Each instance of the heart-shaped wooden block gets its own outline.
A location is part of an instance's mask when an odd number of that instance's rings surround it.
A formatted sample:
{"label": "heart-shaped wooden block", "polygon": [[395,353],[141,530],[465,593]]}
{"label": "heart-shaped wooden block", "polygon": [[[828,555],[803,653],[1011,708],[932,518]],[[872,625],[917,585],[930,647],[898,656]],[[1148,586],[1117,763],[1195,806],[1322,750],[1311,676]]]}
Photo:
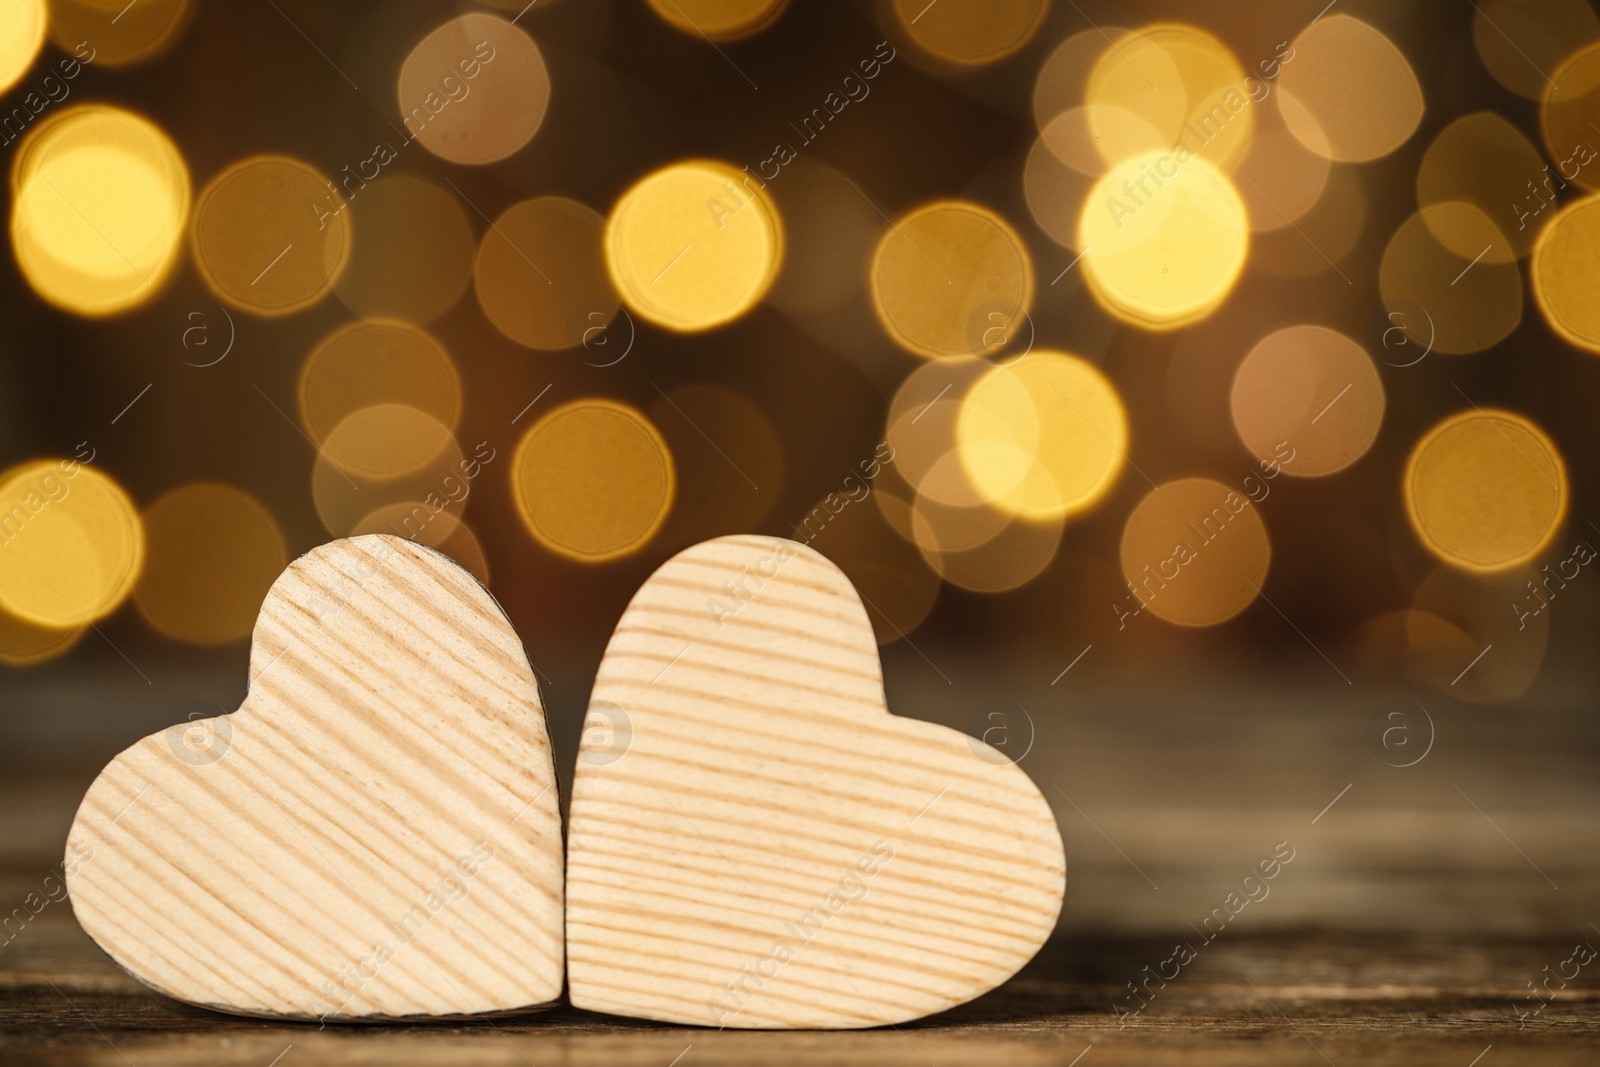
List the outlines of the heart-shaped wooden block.
{"label": "heart-shaped wooden block", "polygon": [[1027,775],[995,750],[950,728],[888,714],[873,629],[847,577],[818,553],[789,540],[726,536],[688,549],[664,564],[638,591],[619,622],[598,672],[574,779],[567,864],[569,989],[574,1006],[693,1025],[756,1028],[865,1028],[914,1019],[966,1002],[1005,981],[1033,956],[1052,931],[1063,899],[1066,860],[1050,807]]}
{"label": "heart-shaped wooden block", "polygon": [[563,981],[563,897],[561,829],[552,755],[536,682],[519,638],[494,600],[471,574],[435,551],[392,536],[365,536],[326,544],[291,564],[267,593],[254,631],[248,696],[238,711],[148,736],[114,758],[90,787],[68,837],[68,888],[80,924],[119,965],[169,997],[238,1014],[345,1020],[446,1015],[524,1009],[557,999]]}

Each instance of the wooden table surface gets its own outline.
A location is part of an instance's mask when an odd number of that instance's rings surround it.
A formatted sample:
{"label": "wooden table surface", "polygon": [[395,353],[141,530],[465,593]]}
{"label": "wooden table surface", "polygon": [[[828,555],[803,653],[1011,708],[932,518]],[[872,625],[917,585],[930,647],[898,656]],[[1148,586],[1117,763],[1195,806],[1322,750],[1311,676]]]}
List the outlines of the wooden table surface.
{"label": "wooden table surface", "polygon": [[1112,1001],[1135,1005],[1124,984],[1171,954],[1172,945],[1148,938],[1054,940],[1018,977],[994,993],[944,1015],[894,1029],[836,1032],[719,1031],[633,1022],[561,1007],[541,1014],[411,1026],[278,1024],[217,1014],[164,999],[120,971],[79,931],[67,907],[50,905],[0,952],[0,1062],[43,1064],[231,1064],[290,1067],[314,1064],[607,1064],[692,1067],[710,1063],[870,1063],[877,1067],[968,1063],[1041,1064],[1421,1064],[1492,1067],[1509,1064],[1592,1064],[1600,1061],[1600,975],[1584,972],[1520,1027],[1512,1006],[1534,1007],[1523,984],[1560,965],[1571,953],[1548,938],[1460,941],[1307,931],[1217,937],[1171,982],[1136,1016],[1118,1019]]}

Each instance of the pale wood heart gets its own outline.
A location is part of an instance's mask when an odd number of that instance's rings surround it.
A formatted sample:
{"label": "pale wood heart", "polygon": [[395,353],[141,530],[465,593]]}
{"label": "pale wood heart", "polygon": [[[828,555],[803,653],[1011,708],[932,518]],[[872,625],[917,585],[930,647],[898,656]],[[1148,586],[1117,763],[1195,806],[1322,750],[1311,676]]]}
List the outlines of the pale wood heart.
{"label": "pale wood heart", "polygon": [[581,1008],[695,1025],[761,1028],[878,1026],[917,1018],[965,1002],[999,985],[1032,957],[1052,931],[1064,893],[1065,858],[1054,815],[1029,776],[994,750],[952,729],[888,714],[872,627],[849,580],[821,555],[791,540],[727,536],[695,546],[668,561],[641,588],[621,617],[599,669],[577,764],[569,822],[567,927],[570,999]]}
{"label": "pale wood heart", "polygon": [[248,697],[236,712],[152,734],[118,755],[94,781],[79,810],[68,839],[68,889],[80,924],[118,964],[153,987],[179,1000],[237,1014],[353,1019],[448,1015],[527,1008],[557,999],[564,979],[562,852],[558,796],[543,707],[522,643],[495,601],[472,575],[439,553],[393,536],[366,536],[326,544],[291,564],[270,589],[254,630]]}

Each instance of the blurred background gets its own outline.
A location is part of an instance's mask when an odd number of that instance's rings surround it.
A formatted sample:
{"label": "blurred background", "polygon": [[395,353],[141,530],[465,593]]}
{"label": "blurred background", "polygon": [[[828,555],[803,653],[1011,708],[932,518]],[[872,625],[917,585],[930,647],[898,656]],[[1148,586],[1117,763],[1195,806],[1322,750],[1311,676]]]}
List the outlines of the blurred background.
{"label": "blurred background", "polygon": [[839,564],[862,591],[881,645],[891,710],[964,728],[1022,762],[1057,810],[1070,860],[1064,931],[1184,930],[1284,840],[1297,857],[1250,923],[1583,935],[1596,876],[1600,578],[1594,410],[1600,377],[1600,19],[1584,0],[1249,2],[1221,5],[1083,0],[599,0],[202,3],[192,0],[0,0],[0,105],[9,253],[0,274],[0,820],[9,898],[56,865],[76,801],[107,759],[148,732],[237,708],[247,689],[248,636],[263,595],[288,560],[333,537],[386,531],[440,548],[479,575],[512,618],[540,675],[562,779],[569,782],[592,678],[613,625],[639,583],[675,551],[719,533],[755,532],[803,540]]}

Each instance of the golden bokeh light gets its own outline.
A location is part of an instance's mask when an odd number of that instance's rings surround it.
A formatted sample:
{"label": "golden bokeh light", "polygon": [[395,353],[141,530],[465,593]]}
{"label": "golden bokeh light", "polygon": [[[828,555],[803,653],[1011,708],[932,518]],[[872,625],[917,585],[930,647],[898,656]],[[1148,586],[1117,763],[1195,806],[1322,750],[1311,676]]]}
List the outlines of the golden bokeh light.
{"label": "golden bokeh light", "polygon": [[667,442],[676,472],[676,504],[657,539],[658,548],[673,550],[719,536],[760,529],[784,487],[786,465],[782,436],[760,407],[740,393],[718,385],[688,385],[665,391],[651,403],[648,414]]}
{"label": "golden bokeh light", "polygon": [[[402,413],[385,410],[358,412],[340,424],[330,438],[330,447],[319,451],[311,476],[312,499],[322,524],[333,536],[349,536],[376,514],[400,528],[379,530],[428,544],[447,536],[459,519],[477,481],[496,460],[499,452],[485,440],[474,445],[469,456],[441,423],[422,411],[410,409]],[[442,440],[441,446],[418,467],[396,474],[390,468],[374,476],[335,463],[333,455],[356,450],[357,445],[372,451],[382,446],[381,436],[361,437],[375,430],[379,433],[410,425],[426,440]],[[404,515],[384,510],[403,502],[412,506]]]}
{"label": "golden bokeh light", "polygon": [[51,40],[62,50],[72,52],[87,44],[95,64],[110,67],[130,66],[161,56],[179,39],[190,21],[195,6],[192,0],[141,0],[137,4],[124,0],[49,0]]}
{"label": "golden bokeh light", "polygon": [[788,7],[789,0],[647,0],[653,11],[671,26],[690,36],[715,42],[733,41],[759,33],[774,24]]}
{"label": "golden bokeh light", "polygon": [[0,93],[8,90],[31,67],[43,44],[47,19],[44,0],[0,0]]}
{"label": "golden bokeh light", "polygon": [[971,592],[998,594],[1020,588],[1037,578],[1056,557],[1062,536],[1063,522],[1059,519],[1031,521],[1018,518],[1010,520],[993,536],[972,549],[944,551],[925,537],[917,544],[927,565],[949,584]]}
{"label": "golden bokeh light", "polygon": [[613,207],[604,232],[605,260],[613,281],[627,307],[656,325],[683,332],[703,331],[731,322],[757,305],[773,282],[783,258],[783,232],[777,211],[757,180],[727,164],[711,160],[689,160],[655,170],[625,191]]}
{"label": "golden bokeh light", "polygon": [[1164,152],[1196,156],[1227,172],[1233,170],[1248,149],[1256,121],[1256,107],[1240,64],[1231,51],[1213,35],[1197,27],[1180,23],[1159,23],[1143,27],[1104,47],[1088,76],[1084,96],[1105,162],[1115,167],[1129,157]]}
{"label": "golden bokeh light", "polygon": [[[1107,166],[1100,149],[1101,136],[1096,130],[1095,111],[1111,110],[1105,104],[1067,108],[1046,123],[1031,148],[1023,172],[1023,190],[1029,209],[1039,227],[1059,244],[1076,251],[1079,239],[1078,230],[1084,203],[1096,179],[1105,173]],[[1144,120],[1129,112],[1123,112],[1115,121],[1124,127],[1143,124]],[[1148,140],[1159,139],[1151,127]]]}
{"label": "golden bokeh light", "polygon": [[[1483,111],[1461,117],[1442,130],[1426,151],[1416,178],[1417,202],[1421,206],[1463,201],[1477,207],[1505,237],[1515,255],[1527,255],[1540,228],[1539,214],[1545,202],[1531,191],[1528,183],[1544,178],[1543,163],[1536,149],[1514,126],[1495,113]],[[1454,253],[1469,258],[1479,255],[1487,242],[1459,225],[1453,230],[1442,224],[1449,217],[1425,216],[1436,238]],[[1494,257],[1497,253],[1492,246],[1486,258]]]}
{"label": "golden bokeh light", "polygon": [[1291,226],[1314,208],[1322,197],[1328,183],[1332,165],[1325,152],[1312,152],[1286,128],[1276,109],[1263,109],[1250,148],[1234,176],[1236,186],[1246,205],[1252,231],[1267,232]]}
{"label": "golden bokeh light", "polygon": [[935,5],[922,0],[890,0],[890,7],[899,29],[932,58],[967,67],[986,65],[1013,54],[1027,44],[1038,30],[1049,8],[1049,0],[945,0]]}
{"label": "golden bokeh light", "polygon": [[19,147],[10,173],[13,198],[10,233],[16,260],[28,282],[42,298],[69,311],[86,316],[104,316],[130,309],[155,297],[177,263],[190,203],[189,177],[183,159],[169,137],[148,120],[121,109],[100,105],[73,106],[39,120]]}
{"label": "golden bokeh light", "polygon": [[1389,38],[1369,24],[1346,14],[1333,13],[1313,21],[1293,42],[1295,58],[1281,67],[1276,97],[1285,125],[1310,150],[1343,162],[1364,162],[1390,154],[1408,140],[1421,122],[1424,106],[1420,85],[1408,60]]}
{"label": "golden bokeh light", "polygon": [[459,372],[441,343],[421,328],[395,320],[361,320],[338,328],[316,345],[303,364],[297,386],[298,413],[308,436],[316,446],[324,446],[342,421],[360,409],[383,403],[404,404],[428,414],[452,432],[459,424],[463,400]]}
{"label": "golden bokeh light", "polygon": [[197,199],[192,229],[192,243],[197,270],[218,299],[235,308],[264,316],[286,315],[313,305],[329,292],[347,265],[351,244],[348,197],[358,192],[360,176],[346,175],[338,187],[309,165],[287,156],[253,156],[230,166],[211,180]]}
{"label": "golden bokeh light", "polygon": [[1571,343],[1591,352],[1600,353],[1600,280],[1600,197],[1591,197],[1569,204],[1554,214],[1540,234],[1530,261],[1532,287],[1535,300],[1552,328]]}
{"label": "golden bokeh light", "polygon": [[449,310],[462,296],[472,275],[475,239],[465,212],[450,194],[428,182],[408,176],[392,176],[369,183],[350,206],[352,246],[348,265],[334,286],[338,297],[350,311],[365,317],[390,317],[426,324]]}
{"label": "golden bokeh light", "polygon": [[1249,243],[1249,226],[1243,201],[1227,177],[1202,158],[1182,153],[1154,152],[1132,157],[1111,168],[1096,184],[1085,201],[1078,231],[1089,288],[1104,308],[1119,319],[1152,330],[1174,329],[1204,319],[1228,297],[1245,264]]}
{"label": "golden bokeh light", "polygon": [[1478,704],[1502,703],[1522,697],[1537,678],[1548,646],[1552,613],[1543,610],[1548,598],[1558,595],[1567,582],[1551,567],[1542,572],[1521,566],[1496,575],[1467,574],[1441,564],[1418,585],[1407,618],[1409,643],[1413,651],[1415,673],[1423,680],[1455,699]]}
{"label": "golden bokeh light", "polygon": [[1122,468],[1128,444],[1127,419],[1115,388],[1092,363],[1064,353],[1034,351],[1012,365],[994,367],[972,385],[962,402],[956,430],[962,468],[986,501],[1018,517],[1034,520],[1062,518],[1084,512],[1103,499]]}
{"label": "golden bokeh light", "polygon": [[[1009,513],[983,502],[950,502],[951,493],[925,490],[918,490],[910,510],[911,541],[932,555],[965,552],[986,545],[1007,528],[1014,519]],[[942,489],[959,477],[963,483],[969,484],[959,451],[953,451],[937,464],[927,484]],[[975,497],[975,490],[968,490]]]}
{"label": "golden bokeh light", "polygon": [[1552,74],[1544,90],[1540,116],[1544,146],[1553,163],[1547,172],[1542,170],[1527,177],[1538,186],[1531,192],[1553,203],[1566,181],[1591,189],[1600,189],[1600,162],[1597,158],[1600,144],[1600,60],[1600,42],[1592,42],[1572,53]]}
{"label": "golden bokeh light", "polygon": [[1475,408],[1444,419],[1425,434],[1413,448],[1404,471],[1403,492],[1409,521],[1424,546],[1441,560],[1463,570],[1485,573],[1504,571],[1532,560],[1551,542],[1565,516],[1568,499],[1567,472],[1556,445],[1530,420],[1509,411]]}
{"label": "golden bokeh light", "polygon": [[1025,318],[1031,308],[1034,286],[1032,264],[1022,240],[1005,220],[987,208],[965,201],[947,200],[927,204],[900,218],[885,231],[873,255],[869,276],[874,307],[884,328],[896,342],[920,357],[933,358],[997,353],[1026,329]]}
{"label": "golden bokeh light", "polygon": [[903,380],[890,404],[885,435],[895,460],[880,476],[903,486],[907,508],[903,525],[891,522],[904,536],[911,538],[909,501],[920,491],[934,492],[941,501],[959,506],[983,503],[983,498],[967,477],[959,459],[957,431],[963,400],[972,384],[992,368],[985,362],[963,356],[924,362]]}
{"label": "golden bokeh light", "polygon": [[1101,25],[1074,33],[1061,41],[1041,66],[1035,81],[1032,98],[1032,109],[1036,128],[1042,132],[1056,116],[1082,104],[1088,77],[1096,61],[1108,47],[1115,45],[1130,32],[1120,27]]}
{"label": "golden bokeh light", "polygon": [[1284,473],[1307,478],[1343,471],[1367,452],[1378,434],[1385,408],[1385,392],[1371,356],[1357,343],[1341,333],[1323,326],[1301,325],[1278,330],[1259,341],[1240,363],[1231,388],[1230,407],[1234,425],[1245,447],[1262,462],[1279,464]]}
{"label": "golden bokeh light", "polygon": [[1474,0],[1473,37],[1479,58],[1493,78],[1510,91],[1532,100],[1541,100],[1548,84],[1545,75],[1556,70],[1573,51],[1600,38],[1600,23],[1588,0]]}
{"label": "golden bokeh light", "polygon": [[1257,508],[1239,492],[1211,479],[1190,478],[1166,483],[1146,494],[1126,520],[1120,544],[1121,571],[1130,588],[1124,610],[1134,614],[1146,608],[1154,615],[1178,625],[1200,627],[1219,624],[1242,612],[1258,595],[1270,565],[1272,547]]}
{"label": "golden bokeh light", "polygon": [[49,661],[68,652],[89,628],[86,624],[65,628],[43,627],[0,609],[0,663],[12,667],[25,667]]}
{"label": "golden bokeh light", "polygon": [[623,557],[642,549],[661,528],[675,500],[677,479],[673,458],[662,435],[643,414],[623,404],[603,399],[580,399],[561,406],[540,419],[523,435],[512,460],[511,482],[516,504],[526,527],[539,544],[560,556],[586,563],[599,563]]}
{"label": "golden bokeh light", "polygon": [[26,622],[52,629],[68,629],[91,623],[112,613],[130,593],[143,565],[146,541],[138,512],[125,492],[111,477],[74,460],[49,460],[25,462],[0,476],[0,609]]}
{"label": "golden bokeh light", "polygon": [[[1390,320],[1407,327],[1408,336],[1442,353],[1461,354],[1484,350],[1507,337],[1521,320],[1523,299],[1520,273],[1511,243],[1482,210],[1469,203],[1454,201],[1429,205],[1406,220],[1389,240],[1379,268],[1379,289],[1390,312],[1405,318]],[[1473,247],[1477,252],[1459,253],[1453,249]]]}
{"label": "golden bokeh light", "polygon": [[477,298],[486,316],[502,334],[522,346],[542,350],[558,350],[589,343],[604,332],[619,308],[619,299],[607,273],[603,251],[604,218],[584,204],[556,195],[526,200],[507,209],[484,234],[477,252],[474,274]]}
{"label": "golden bokeh light", "polygon": [[337,423],[321,443],[320,454],[344,474],[382,481],[392,481],[435,465],[441,455],[457,447],[450,428],[431,414],[407,404],[390,402],[374,404],[352,412]]}
{"label": "golden bokeh light", "polygon": [[498,15],[468,13],[446,22],[419,41],[403,62],[398,80],[398,106],[406,133],[439,157],[458,164],[479,165],[500,161],[516,153],[534,137],[543,121],[550,98],[550,80],[542,54],[533,39],[521,29]]}
{"label": "golden bokeh light", "polygon": [[171,638],[196,645],[220,645],[250,637],[264,596],[288,562],[284,539],[271,513],[250,494],[224,484],[191,483],[168,491],[145,509],[143,516],[146,538],[145,566],[132,595],[141,614],[153,629]]}

